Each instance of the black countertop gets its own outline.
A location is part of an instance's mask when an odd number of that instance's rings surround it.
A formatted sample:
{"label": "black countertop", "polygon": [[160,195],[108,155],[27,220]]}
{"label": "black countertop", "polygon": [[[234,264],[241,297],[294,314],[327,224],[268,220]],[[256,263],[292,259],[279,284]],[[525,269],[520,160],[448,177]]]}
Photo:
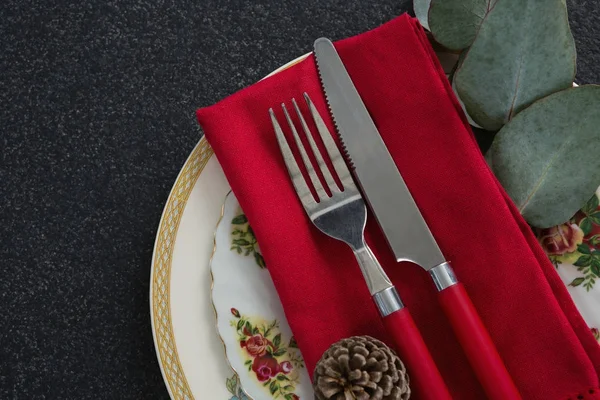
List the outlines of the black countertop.
{"label": "black countertop", "polygon": [[[178,171],[201,135],[193,114],[196,107],[208,105],[252,83],[288,61],[311,50],[313,40],[321,35],[337,39],[366,31],[410,9],[410,0],[267,1],[215,0],[145,1],[4,0],[0,4],[0,298],[0,399],[168,399],[152,344],[148,299],[150,264],[155,234],[164,204]],[[578,48],[578,83],[600,83],[600,3],[594,0],[570,0],[569,5],[572,28]]]}

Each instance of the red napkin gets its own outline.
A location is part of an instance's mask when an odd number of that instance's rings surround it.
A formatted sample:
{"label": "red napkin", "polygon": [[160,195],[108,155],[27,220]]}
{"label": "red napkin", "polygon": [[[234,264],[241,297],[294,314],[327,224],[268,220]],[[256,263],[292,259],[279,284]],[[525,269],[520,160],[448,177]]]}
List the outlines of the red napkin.
{"label": "red napkin", "polygon": [[[528,227],[487,166],[473,138],[472,133],[420,25],[406,14],[376,29],[336,43],[336,47],[442,251],[466,287],[524,399],[599,399],[600,348],[579,314],[565,288]],[[239,92],[210,107],[198,110],[197,117],[256,235],[288,319],[311,374],[318,359],[334,341],[354,335],[371,335],[390,343],[349,247],[322,234],[309,221],[296,195],[278,149],[268,113],[270,106],[284,122],[280,104],[302,99],[302,92],[308,93],[333,131],[319,81],[313,56],[292,67]],[[426,272],[409,263],[396,264],[372,216],[367,227],[367,239],[412,313],[449,388],[455,399],[484,399],[484,395],[436,299],[436,291]]]}

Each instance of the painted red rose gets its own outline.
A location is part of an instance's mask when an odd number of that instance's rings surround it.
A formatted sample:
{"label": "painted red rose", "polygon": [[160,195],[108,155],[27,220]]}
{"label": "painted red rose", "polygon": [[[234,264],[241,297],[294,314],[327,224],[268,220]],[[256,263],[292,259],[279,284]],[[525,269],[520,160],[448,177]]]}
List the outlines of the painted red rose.
{"label": "painted red rose", "polygon": [[548,228],[539,230],[538,240],[548,255],[562,255],[566,253],[574,252],[583,241],[584,234],[580,227],[576,224],[567,223]]}
{"label": "painted red rose", "polygon": [[300,398],[295,394],[291,394],[291,398],[294,400],[299,400]]}
{"label": "painted red rose", "polygon": [[286,374],[290,372],[293,368],[292,364],[288,361],[285,361],[281,363],[281,368],[282,372]]}
{"label": "painted red rose", "polygon": [[258,380],[262,382],[266,381],[270,378],[275,376],[281,371],[281,367],[275,358],[270,355],[266,355],[255,358],[252,366],[252,370],[256,373]]}
{"label": "painted red rose", "polygon": [[271,343],[260,334],[255,334],[257,335],[252,336],[245,341],[240,342],[243,343],[242,347],[245,347],[249,354],[253,357],[258,357],[262,356],[266,354],[267,346]]}

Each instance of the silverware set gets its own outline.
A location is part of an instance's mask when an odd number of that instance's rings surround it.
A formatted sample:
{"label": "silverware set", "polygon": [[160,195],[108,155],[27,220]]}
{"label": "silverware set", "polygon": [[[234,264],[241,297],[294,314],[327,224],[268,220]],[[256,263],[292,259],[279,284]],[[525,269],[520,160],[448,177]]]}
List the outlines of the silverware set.
{"label": "silverware set", "polygon": [[[420,212],[333,44],[323,37],[315,42],[315,55],[322,84],[340,139],[348,153],[346,157],[353,167],[351,172],[323,119],[306,93],[304,97],[310,116],[327,153],[323,155],[295,98],[290,100],[301,129],[296,126],[285,104],[282,104],[282,112],[303,164],[298,165],[274,109],[268,110],[280,149],[295,190],[310,220],[323,233],[347,244],[353,251],[368,288],[397,351],[407,365],[414,390],[421,399],[442,400],[452,398],[417,327],[395,288],[364,239],[364,230],[367,218],[367,203],[373,212],[397,261],[411,261],[428,271],[436,287],[440,304],[488,398],[496,400],[509,400],[521,398],[506,368],[464,287],[457,279],[449,263],[444,257]],[[301,136],[304,136],[310,148],[305,148]],[[309,154],[313,155],[317,165],[312,164]],[[333,170],[328,167],[326,158],[330,160]]]}

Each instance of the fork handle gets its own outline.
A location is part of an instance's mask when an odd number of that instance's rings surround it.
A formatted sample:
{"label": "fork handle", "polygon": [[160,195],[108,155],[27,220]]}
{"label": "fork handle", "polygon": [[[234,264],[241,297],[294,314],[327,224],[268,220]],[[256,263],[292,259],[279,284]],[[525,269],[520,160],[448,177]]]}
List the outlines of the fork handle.
{"label": "fork handle", "polygon": [[[427,400],[452,400],[450,394],[408,309],[401,304],[395,288],[391,287],[382,292],[376,293],[373,297],[380,311],[386,330],[393,340],[400,357],[406,365],[411,381],[411,386],[420,399]],[[399,303],[400,307],[386,307],[385,299],[395,297]],[[399,304],[392,301],[392,304]]]}

